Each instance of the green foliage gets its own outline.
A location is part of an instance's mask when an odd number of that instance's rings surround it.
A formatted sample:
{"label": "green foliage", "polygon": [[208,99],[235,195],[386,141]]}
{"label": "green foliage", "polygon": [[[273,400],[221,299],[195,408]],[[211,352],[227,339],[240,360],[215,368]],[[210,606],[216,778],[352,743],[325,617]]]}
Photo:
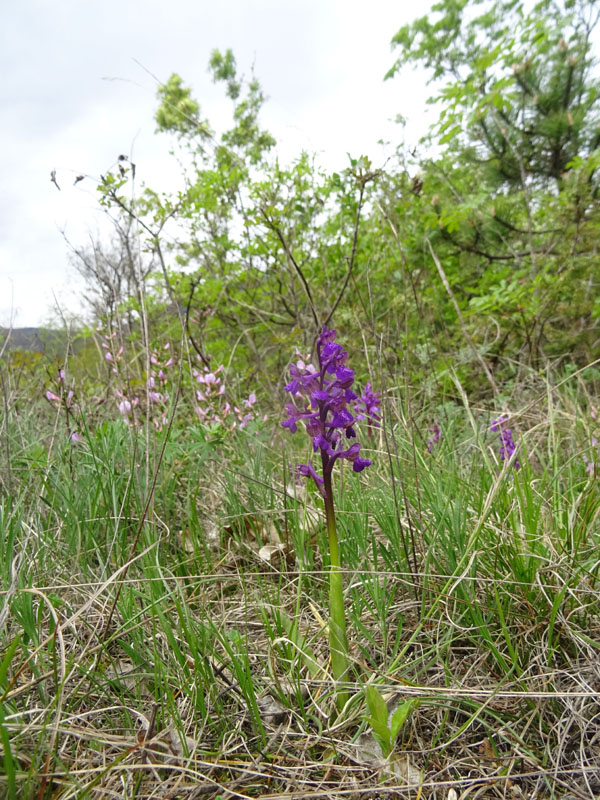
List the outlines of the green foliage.
{"label": "green foliage", "polygon": [[[260,382],[269,394],[286,364],[282,354],[294,342],[308,355],[323,322],[344,326],[349,338],[373,353],[377,329],[385,348],[384,362],[391,377],[401,371],[427,394],[442,376],[446,390],[453,385],[449,364],[467,388],[488,391],[481,359],[500,380],[515,378],[522,363],[538,366],[560,357],[581,364],[594,357],[599,307],[592,288],[598,225],[598,87],[592,51],[593,16],[589,2],[541,2],[531,8],[518,0],[442,0],[430,14],[402,28],[393,39],[400,55],[387,77],[409,64],[425,66],[432,76],[439,117],[422,149],[376,170],[366,158],[350,158],[348,169],[331,175],[317,169],[307,152],[286,166],[271,155],[276,141],[259,123],[265,97],[258,79],[241,75],[232,51],[212,51],[208,71],[231,101],[231,126],[217,133],[202,118],[191,88],[176,74],[158,90],[158,130],[176,136],[184,169],[182,190],[170,196],[147,186],[135,203],[125,195],[133,166],[125,162],[101,180],[102,200],[128,232],[114,258],[99,261],[121,266],[87,275],[104,283],[99,299],[132,335],[145,314],[149,330],[177,339],[183,318],[203,358],[227,361],[241,381]],[[130,254],[137,254],[132,227],[141,232],[144,253],[138,263]],[[430,254],[430,246],[441,264],[442,276]]]}
{"label": "green foliage", "polygon": [[212,73],[214,81],[222,81],[227,83],[227,94],[232,100],[236,101],[240,94],[242,85],[237,75],[236,62],[233,52],[229,49],[222,55],[219,50],[214,49],[210,56],[209,67]]}
{"label": "green foliage", "polygon": [[[571,352],[580,361],[593,357],[594,308],[589,286],[598,227],[597,174],[600,110],[591,35],[596,19],[590,2],[541,2],[530,8],[518,0],[491,3],[480,0],[445,0],[434,5],[431,14],[403,27],[392,40],[401,54],[386,77],[395,76],[405,64],[420,64],[430,71],[440,115],[427,142],[442,148],[439,156],[419,160],[419,190],[409,204],[398,198],[397,179],[386,186],[385,206],[392,222],[410,243],[414,231],[416,249],[427,251],[429,241],[443,265],[454,300],[447,291],[434,290],[436,303],[455,347],[465,331],[457,332],[457,303],[476,342],[497,370],[507,359],[536,363]],[[439,279],[428,260],[418,259],[419,267],[439,286]]]}
{"label": "green foliage", "polygon": [[[520,187],[529,178],[560,183],[568,164],[577,156],[590,154],[599,144],[597,99],[599,84],[593,73],[591,31],[594,23],[590,3],[586,0],[565,4],[543,0],[528,11],[521,0],[485,3],[480,0],[443,0],[432,7],[435,21],[428,15],[402,28],[392,40],[402,53],[386,77],[391,77],[406,63],[421,63],[432,72],[433,79],[446,79],[435,100],[443,105],[437,128],[441,144],[450,143],[462,135],[477,144],[480,163],[485,163],[491,179],[497,183]],[[476,16],[475,8],[486,5],[485,12]]]}
{"label": "green foliage", "polygon": [[368,684],[366,690],[366,696],[369,715],[366,719],[370,726],[375,737],[381,748],[383,756],[387,758],[392,754],[396,740],[404,725],[412,712],[419,704],[419,700],[407,700],[400,704],[390,716],[387,704],[380,692],[373,684]]}
{"label": "green foliage", "polygon": [[207,135],[208,131],[205,125],[200,118],[200,106],[191,96],[191,90],[183,86],[182,78],[174,72],[166,83],[158,87],[158,95],[160,103],[155,116],[158,131],[164,132],[171,131],[183,136]]}

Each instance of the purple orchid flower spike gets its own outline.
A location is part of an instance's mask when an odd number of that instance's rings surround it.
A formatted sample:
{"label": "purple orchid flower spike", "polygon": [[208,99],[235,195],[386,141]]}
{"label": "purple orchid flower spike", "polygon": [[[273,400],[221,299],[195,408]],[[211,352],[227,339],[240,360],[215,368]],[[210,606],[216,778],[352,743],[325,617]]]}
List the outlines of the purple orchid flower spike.
{"label": "purple orchid flower spike", "polygon": [[[506,427],[509,422],[503,414],[497,419],[492,420],[490,431],[499,433],[500,439],[500,443],[499,454],[502,461],[508,461],[513,455],[516,449],[516,445],[513,438],[513,434],[511,429]],[[513,468],[518,471],[521,467],[518,457],[513,460]]]}
{"label": "purple orchid flower spike", "polygon": [[312,478],[325,498],[335,462],[340,458],[351,462],[354,472],[360,472],[373,462],[360,456],[360,445],[357,441],[345,449],[344,440],[356,438],[355,423],[364,418],[371,409],[370,419],[378,420],[378,394],[372,392],[368,383],[363,398],[367,395],[363,408],[365,413],[353,414],[352,405],[359,399],[352,389],[355,372],[346,365],[348,354],[335,340],[336,331],[323,329],[317,341],[318,369],[300,359],[289,367],[291,380],[285,388],[295,399],[284,406],[288,417],[281,425],[294,433],[298,430],[298,423],[303,422],[307,432],[313,440],[313,450],[320,453],[322,465],[322,479],[317,474],[311,462],[297,467],[297,474]]}
{"label": "purple orchid flower spike", "polygon": [[[312,441],[313,452],[320,453],[322,470],[319,476],[312,462],[296,465],[294,473],[297,478],[312,478],[323,497],[329,545],[329,635],[332,671],[336,684],[336,702],[339,710],[343,709],[350,696],[346,682],[351,671],[346,625],[340,546],[337,534],[332,487],[332,471],[337,460],[344,459],[350,462],[355,472],[360,472],[371,464],[370,460],[362,458],[355,428],[357,420],[366,416],[367,404],[364,414],[356,414],[355,404],[358,398],[352,389],[355,374],[347,365],[348,354],[335,340],[337,331],[324,328],[316,343],[318,367],[308,364],[300,357],[290,367],[290,383],[285,387],[293,399],[284,406],[288,417],[281,424],[292,433],[297,432],[299,423],[303,423]],[[367,384],[370,395],[371,413],[377,413],[373,406],[378,399]]]}
{"label": "purple orchid flower spike", "polygon": [[430,437],[427,441],[427,450],[431,453],[433,452],[436,444],[440,441],[442,437],[442,433],[439,425],[436,419],[433,425],[429,429]]}

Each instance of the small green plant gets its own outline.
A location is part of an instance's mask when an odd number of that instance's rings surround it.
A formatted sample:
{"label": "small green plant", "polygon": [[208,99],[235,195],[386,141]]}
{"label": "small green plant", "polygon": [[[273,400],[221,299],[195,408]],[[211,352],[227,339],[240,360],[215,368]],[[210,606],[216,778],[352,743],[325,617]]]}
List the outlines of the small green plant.
{"label": "small green plant", "polygon": [[394,749],[396,739],[413,710],[418,706],[419,701],[415,699],[407,700],[397,707],[390,716],[387,704],[379,690],[373,685],[369,684],[366,689],[367,706],[369,714],[366,719],[371,728],[372,734],[380,746],[384,758],[389,758]]}

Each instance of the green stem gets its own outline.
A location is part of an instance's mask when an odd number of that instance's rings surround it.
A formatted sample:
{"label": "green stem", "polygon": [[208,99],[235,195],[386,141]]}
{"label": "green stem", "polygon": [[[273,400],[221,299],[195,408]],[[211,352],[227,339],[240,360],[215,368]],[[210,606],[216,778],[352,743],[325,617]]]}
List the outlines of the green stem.
{"label": "green stem", "polygon": [[347,681],[350,668],[349,649],[346,631],[346,624],[339,543],[337,535],[332,488],[331,474],[324,471],[325,507],[326,521],[328,534],[330,563],[329,570],[329,635],[332,671],[336,684],[336,702],[338,710],[342,710],[349,698],[348,690],[339,688],[340,682]]}

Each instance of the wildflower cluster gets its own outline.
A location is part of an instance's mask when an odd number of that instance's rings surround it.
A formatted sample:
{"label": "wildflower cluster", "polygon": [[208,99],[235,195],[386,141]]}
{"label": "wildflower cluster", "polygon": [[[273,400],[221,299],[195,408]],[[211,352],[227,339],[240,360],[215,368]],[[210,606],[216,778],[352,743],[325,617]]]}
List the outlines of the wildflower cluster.
{"label": "wildflower cluster", "polygon": [[[111,374],[120,377],[120,365],[124,352],[123,344],[116,349],[117,332],[108,333],[104,332],[103,326],[99,325],[96,330],[103,335],[101,343],[101,347],[105,352],[105,360],[110,367]],[[115,389],[115,395],[118,401],[118,407],[122,420],[128,425],[132,424],[134,420],[134,410],[139,404],[139,398],[131,395],[128,390],[123,391],[124,387]]]}
{"label": "wildflower cluster", "polygon": [[223,369],[222,365],[213,372],[206,366],[202,373],[196,369],[193,370],[193,376],[201,387],[196,390],[197,405],[195,410],[203,423],[223,423],[223,417],[229,413],[231,405],[223,399],[225,394],[225,385],[220,375]]}
{"label": "wildflower cluster", "polygon": [[[111,334],[104,334],[101,344],[102,348],[105,350],[105,360],[112,366],[111,369],[114,375],[118,374],[117,364],[121,360],[124,350],[123,345],[115,351],[114,347],[117,334],[118,333],[114,332]],[[97,327],[98,333],[103,331],[102,325]]]}
{"label": "wildflower cluster", "polygon": [[78,442],[83,440],[79,433],[78,433],[75,420],[81,417],[81,411],[75,401],[75,393],[73,388],[66,388],[66,371],[62,368],[58,370],[56,378],[55,391],[47,390],[44,395],[47,401],[57,409],[61,409],[64,411],[67,428],[69,432],[69,439],[73,442]]}
{"label": "wildflower cluster", "polygon": [[[250,422],[257,417],[253,408],[257,400],[256,394],[251,392],[247,399],[242,400],[242,409],[241,409],[234,405],[234,412],[237,416],[238,420],[238,427],[241,429],[245,428]],[[265,414],[262,421],[266,421],[267,418]]]}
{"label": "wildflower cluster", "polygon": [[224,367],[221,365],[212,372],[207,366],[201,371],[194,369],[193,375],[200,388],[196,388],[196,412],[204,424],[219,424],[232,430],[236,427],[243,429],[252,421],[257,418],[254,407],[257,400],[255,393],[251,393],[241,404],[241,408],[230,403],[226,396],[226,391],[223,373]]}
{"label": "wildflower cluster", "polygon": [[[150,409],[150,417],[157,431],[161,431],[168,422],[167,411],[169,396],[167,389],[169,381],[168,370],[173,364],[173,358],[170,353],[170,342],[161,347],[164,353],[157,349],[153,350],[150,357],[151,368],[146,380],[147,391],[146,396]],[[140,407],[141,403],[140,397],[131,390],[129,383],[123,377],[121,364],[124,354],[124,345],[116,347],[117,332],[105,333],[102,324],[96,330],[103,335],[101,346],[105,352],[105,360],[110,366],[111,373],[117,377],[118,386],[115,390],[115,394],[121,419],[128,425],[136,424],[136,409]]]}
{"label": "wildflower cluster", "polygon": [[[503,415],[496,419],[492,420],[490,431],[499,433],[500,439],[500,444],[499,453],[501,461],[507,461],[515,454],[516,447],[511,429],[506,427],[508,423],[507,418]],[[515,458],[513,465],[517,471],[521,466],[519,460]]]}
{"label": "wildflower cluster", "polygon": [[370,438],[373,436],[373,428],[379,428],[381,419],[380,408],[380,393],[372,391],[371,383],[367,381],[363,392],[357,400],[355,405],[356,421],[367,420],[367,432]]}
{"label": "wildflower cluster", "polygon": [[45,394],[46,399],[56,407],[64,404],[65,408],[69,410],[73,407],[74,393],[73,389],[65,390],[65,369],[59,369],[56,381],[57,390],[60,394],[57,394],[49,390]]}
{"label": "wildflower cluster", "polygon": [[317,341],[318,368],[304,362],[300,355],[298,361],[290,366],[291,381],[285,388],[294,398],[294,402],[288,402],[285,407],[288,417],[281,425],[296,433],[300,420],[304,423],[308,434],[312,437],[314,453],[321,452],[323,478],[318,475],[311,461],[296,466],[297,475],[312,478],[323,495],[326,496],[325,483],[329,482],[335,462],[339,459],[345,459],[351,462],[355,472],[360,472],[371,464],[371,460],[360,458],[360,444],[355,442],[345,449],[344,439],[356,439],[355,424],[358,418],[355,407],[359,398],[351,389],[354,382],[354,371],[346,366],[348,354],[335,340],[336,331],[323,329]]}
{"label": "wildflower cluster", "polygon": [[169,395],[166,390],[168,382],[168,370],[173,364],[173,358],[170,353],[170,343],[166,343],[163,348],[165,354],[161,360],[158,350],[154,350],[151,355],[150,360],[152,366],[150,374],[147,379],[148,395],[148,399],[153,409],[153,422],[157,430],[161,431],[164,425],[168,424],[168,418],[166,414],[167,405],[169,400]]}

